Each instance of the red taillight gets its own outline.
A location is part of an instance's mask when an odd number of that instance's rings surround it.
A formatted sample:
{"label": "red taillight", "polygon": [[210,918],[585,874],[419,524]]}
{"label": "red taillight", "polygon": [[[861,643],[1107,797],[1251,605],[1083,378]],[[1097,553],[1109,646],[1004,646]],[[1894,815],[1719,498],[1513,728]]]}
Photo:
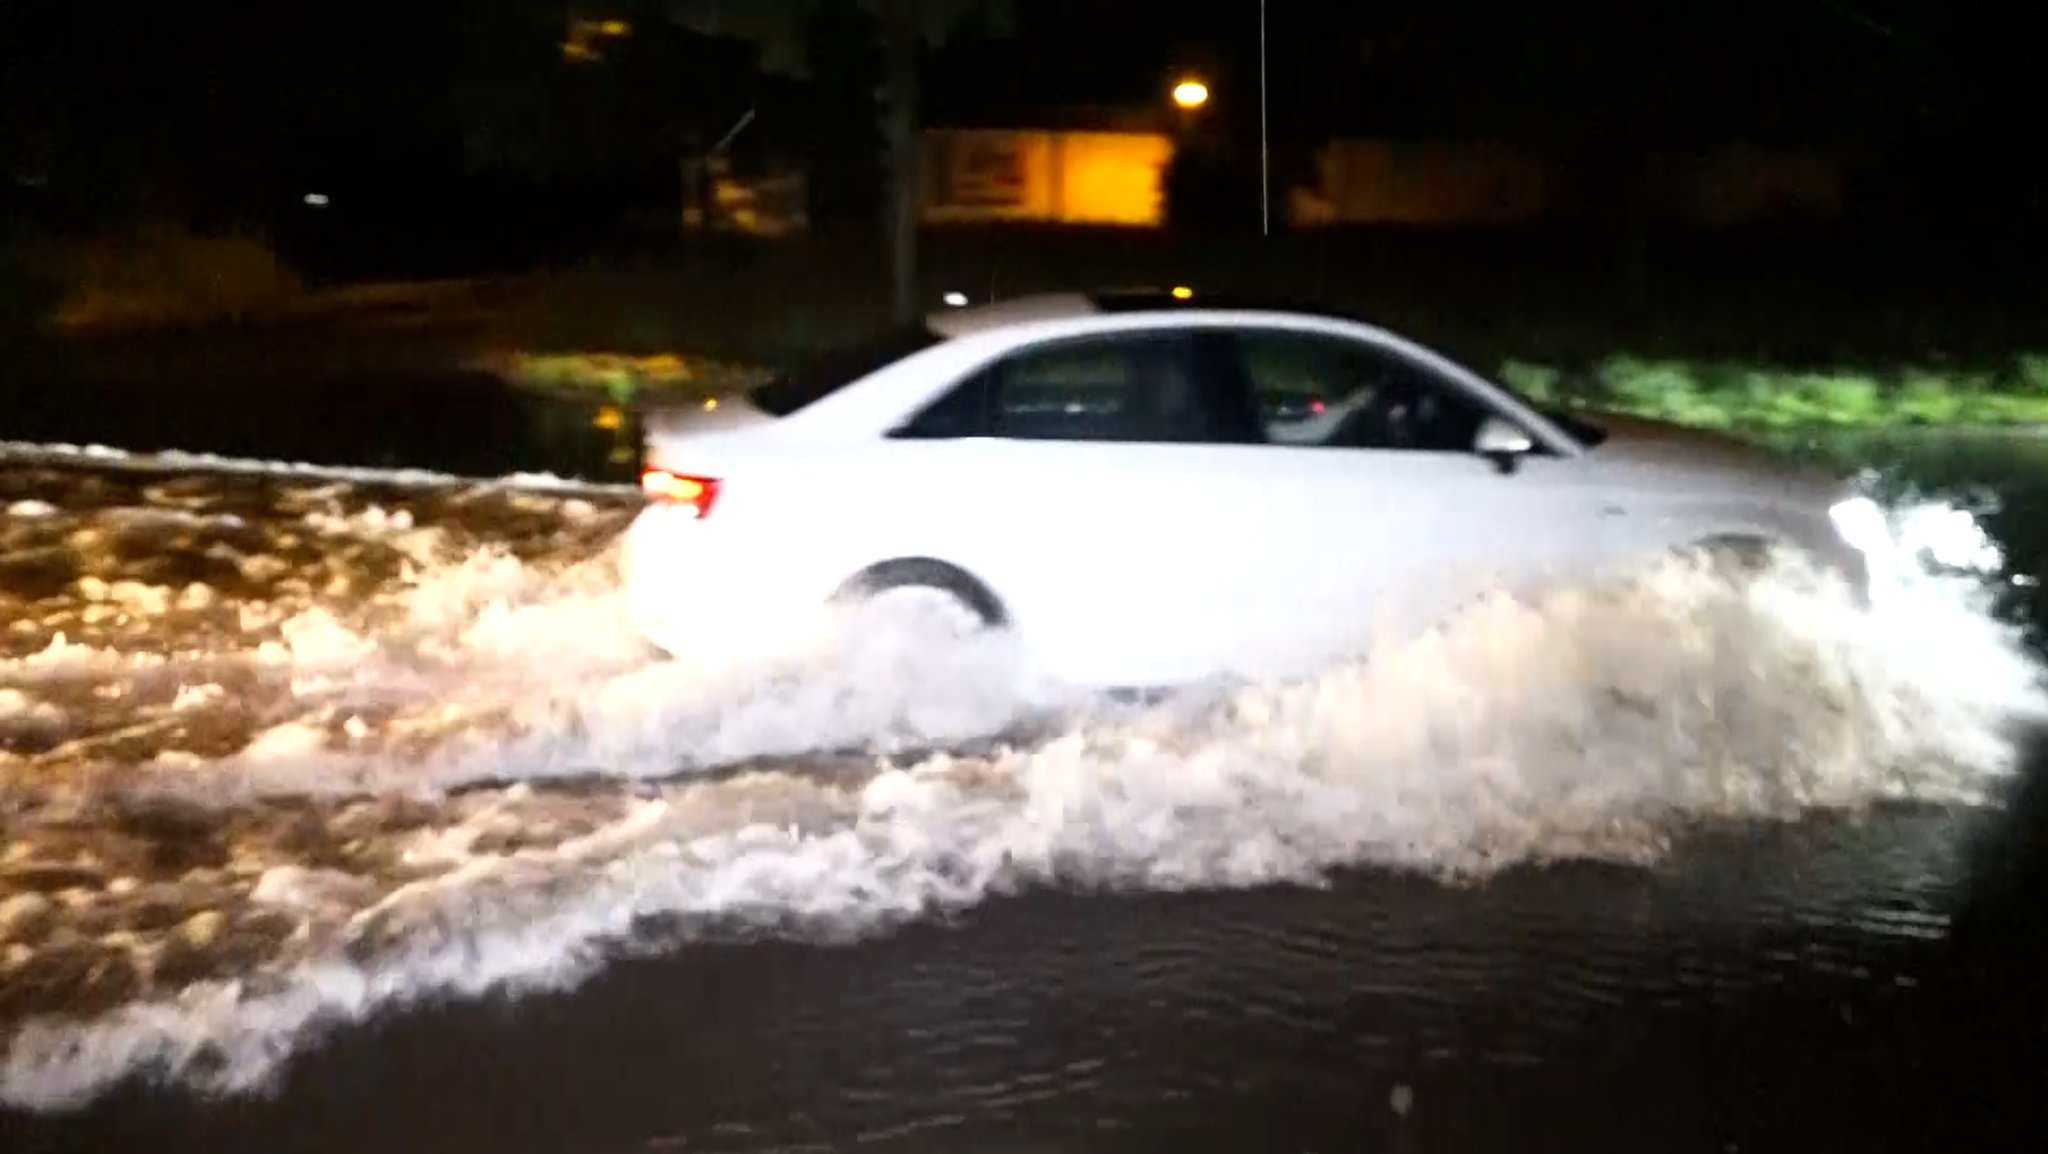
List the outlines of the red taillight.
{"label": "red taillight", "polygon": [[656,468],[648,468],[641,474],[640,483],[643,493],[652,500],[668,505],[690,510],[693,517],[700,518],[707,516],[720,490],[720,483],[717,479],[679,474]]}
{"label": "red taillight", "polygon": [[1319,397],[1310,400],[1310,409],[1313,414],[1323,414],[1326,410],[1325,402]]}

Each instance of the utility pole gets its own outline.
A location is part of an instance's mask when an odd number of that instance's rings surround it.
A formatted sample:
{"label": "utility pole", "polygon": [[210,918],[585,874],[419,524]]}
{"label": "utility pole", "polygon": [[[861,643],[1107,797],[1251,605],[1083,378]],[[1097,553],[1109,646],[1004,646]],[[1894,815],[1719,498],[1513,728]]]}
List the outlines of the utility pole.
{"label": "utility pole", "polygon": [[885,0],[885,29],[887,65],[886,133],[891,161],[887,215],[893,290],[892,315],[899,324],[914,320],[918,312],[916,240],[918,186],[916,123],[916,54],[918,38],[917,0]]}
{"label": "utility pole", "polygon": [[1261,206],[1262,236],[1270,236],[1269,191],[1269,158],[1267,116],[1267,75],[1266,8],[1265,0],[1259,0],[1259,39]]}

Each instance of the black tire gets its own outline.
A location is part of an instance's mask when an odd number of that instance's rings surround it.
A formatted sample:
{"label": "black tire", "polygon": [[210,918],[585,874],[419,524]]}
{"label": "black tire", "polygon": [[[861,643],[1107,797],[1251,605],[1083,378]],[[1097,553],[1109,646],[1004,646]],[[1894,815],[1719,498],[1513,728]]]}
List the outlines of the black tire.
{"label": "black tire", "polygon": [[834,593],[830,603],[839,605],[862,602],[888,591],[913,588],[932,589],[949,595],[976,617],[984,629],[1000,629],[1008,624],[1007,614],[1000,602],[984,584],[956,566],[932,558],[899,558],[874,565],[851,578]]}

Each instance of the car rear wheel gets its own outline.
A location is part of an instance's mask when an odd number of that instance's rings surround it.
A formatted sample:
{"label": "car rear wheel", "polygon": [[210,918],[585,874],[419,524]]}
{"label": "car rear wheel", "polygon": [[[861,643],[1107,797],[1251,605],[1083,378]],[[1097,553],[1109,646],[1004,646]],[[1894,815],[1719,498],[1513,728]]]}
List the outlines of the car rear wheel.
{"label": "car rear wheel", "polygon": [[915,560],[872,568],[845,584],[828,604],[830,642],[821,655],[842,677],[902,699],[903,723],[924,740],[941,733],[960,732],[963,717],[968,730],[978,734],[1016,723],[1016,706],[1034,697],[1030,663],[1000,604],[986,587],[957,568],[937,562]]}
{"label": "car rear wheel", "polygon": [[1001,604],[985,585],[964,571],[945,562],[924,558],[905,558],[876,564],[846,582],[832,597],[834,607],[871,607],[922,604],[938,607],[949,603],[959,614],[963,631],[976,632],[1001,628],[1008,622]]}

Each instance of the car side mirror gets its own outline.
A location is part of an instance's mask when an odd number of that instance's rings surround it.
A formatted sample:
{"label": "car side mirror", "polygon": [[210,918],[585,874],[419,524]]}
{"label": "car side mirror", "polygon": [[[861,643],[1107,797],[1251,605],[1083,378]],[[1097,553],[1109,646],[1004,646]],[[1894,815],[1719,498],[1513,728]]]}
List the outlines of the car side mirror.
{"label": "car side mirror", "polygon": [[1534,451],[1535,443],[1526,431],[1517,425],[1498,416],[1489,416],[1480,424],[1475,437],[1474,449],[1476,453],[1493,461],[1502,473],[1513,472],[1520,458]]}

